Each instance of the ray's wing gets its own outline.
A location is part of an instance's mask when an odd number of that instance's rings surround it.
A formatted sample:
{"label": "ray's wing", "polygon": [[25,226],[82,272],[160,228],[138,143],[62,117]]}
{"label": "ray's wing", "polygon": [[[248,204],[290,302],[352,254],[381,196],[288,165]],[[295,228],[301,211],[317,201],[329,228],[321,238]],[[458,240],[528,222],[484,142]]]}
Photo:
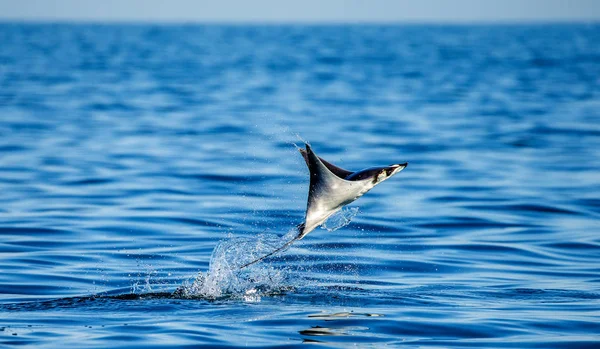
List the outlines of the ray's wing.
{"label": "ray's wing", "polygon": [[[353,171],[349,171],[342,168],[336,166],[330,163],[322,158],[318,157],[318,158],[323,164],[327,168],[334,174],[340,178],[344,179],[354,173]],[[308,155],[306,150],[300,148],[299,151],[305,160],[308,166],[310,166],[309,161]]]}
{"label": "ray's wing", "polygon": [[[344,205],[348,203],[348,198],[356,198],[357,191],[361,189],[358,183],[346,180],[333,173],[317,155],[312,150],[310,146],[306,143],[306,157],[310,175],[310,182],[306,214],[303,228],[300,232],[299,239],[301,239]],[[349,172],[334,166],[329,164],[338,170]]]}

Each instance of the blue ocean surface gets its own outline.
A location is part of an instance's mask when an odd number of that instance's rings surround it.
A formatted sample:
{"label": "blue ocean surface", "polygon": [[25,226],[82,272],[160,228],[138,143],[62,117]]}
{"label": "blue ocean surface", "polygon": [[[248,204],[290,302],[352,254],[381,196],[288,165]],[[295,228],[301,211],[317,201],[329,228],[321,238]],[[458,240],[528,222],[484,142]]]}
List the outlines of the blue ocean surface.
{"label": "blue ocean surface", "polygon": [[[600,24],[473,25],[261,25],[36,24],[0,23],[0,346],[43,348],[145,348],[208,347],[303,348],[312,343],[318,347],[501,348],[600,348]],[[262,255],[304,219],[309,181],[308,170],[296,147],[306,141],[326,160],[351,170],[409,161],[408,167],[358,200],[288,250],[238,273],[234,268],[238,261]]]}

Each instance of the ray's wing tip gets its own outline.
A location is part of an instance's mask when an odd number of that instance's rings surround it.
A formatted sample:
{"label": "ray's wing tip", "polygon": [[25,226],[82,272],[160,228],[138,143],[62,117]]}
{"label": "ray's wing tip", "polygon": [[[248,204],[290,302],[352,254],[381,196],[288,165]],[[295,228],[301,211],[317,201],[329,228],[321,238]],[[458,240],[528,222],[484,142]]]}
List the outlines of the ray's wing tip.
{"label": "ray's wing tip", "polygon": [[311,144],[305,143],[305,147],[303,155],[305,152],[308,155],[315,155],[315,154],[310,145]]}

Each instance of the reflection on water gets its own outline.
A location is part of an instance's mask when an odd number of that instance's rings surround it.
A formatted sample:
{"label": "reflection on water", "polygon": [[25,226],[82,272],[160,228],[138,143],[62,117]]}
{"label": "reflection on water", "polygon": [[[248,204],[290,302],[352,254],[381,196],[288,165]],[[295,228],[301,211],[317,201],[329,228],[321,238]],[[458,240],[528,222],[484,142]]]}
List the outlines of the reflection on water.
{"label": "reflection on water", "polygon": [[[369,335],[370,328],[367,326],[363,326],[351,325],[355,322],[345,321],[354,318],[368,318],[372,317],[376,318],[385,316],[381,314],[368,313],[340,312],[330,314],[326,313],[312,314],[307,316],[308,318],[317,319],[327,322],[327,326],[313,325],[310,328],[297,332],[303,336],[314,337],[341,336],[362,336],[377,335],[374,333]],[[336,341],[321,338],[319,339],[303,338],[303,342],[331,343]],[[369,322],[364,320],[358,323],[368,326]]]}
{"label": "reflection on water", "polygon": [[358,317],[380,317],[385,315],[379,314],[364,313],[344,312],[339,312],[337,313],[329,314],[325,313],[309,315],[308,317],[311,318],[320,318],[325,320],[325,321],[333,319],[341,318]]}

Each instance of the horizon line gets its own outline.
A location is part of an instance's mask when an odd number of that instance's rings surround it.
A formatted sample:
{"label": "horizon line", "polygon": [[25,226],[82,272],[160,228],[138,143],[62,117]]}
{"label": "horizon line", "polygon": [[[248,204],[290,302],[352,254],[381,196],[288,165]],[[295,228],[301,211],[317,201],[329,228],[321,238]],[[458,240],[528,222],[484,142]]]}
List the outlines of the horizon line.
{"label": "horizon line", "polygon": [[152,18],[148,19],[130,18],[115,19],[101,18],[46,18],[42,17],[32,18],[0,17],[0,23],[23,24],[119,24],[126,25],[147,24],[170,25],[283,25],[418,25],[422,24],[427,25],[523,25],[582,24],[600,24],[600,18],[527,18],[511,19],[507,18],[489,19],[408,19],[389,20],[345,19],[314,20],[296,19],[286,19],[282,20],[264,19],[237,20],[229,19],[191,19],[179,18],[167,19]]}

